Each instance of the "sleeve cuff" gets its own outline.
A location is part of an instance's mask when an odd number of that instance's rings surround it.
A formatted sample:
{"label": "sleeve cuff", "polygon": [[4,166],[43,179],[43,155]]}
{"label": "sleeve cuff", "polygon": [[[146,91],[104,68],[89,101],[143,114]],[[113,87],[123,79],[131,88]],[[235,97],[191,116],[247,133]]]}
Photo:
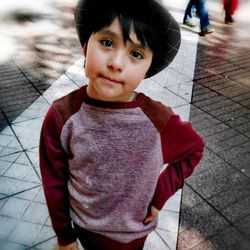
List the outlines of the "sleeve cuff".
{"label": "sleeve cuff", "polygon": [[77,238],[75,230],[72,227],[72,230],[65,232],[63,232],[57,233],[57,240],[59,245],[63,246],[68,245],[72,243],[77,240]]}

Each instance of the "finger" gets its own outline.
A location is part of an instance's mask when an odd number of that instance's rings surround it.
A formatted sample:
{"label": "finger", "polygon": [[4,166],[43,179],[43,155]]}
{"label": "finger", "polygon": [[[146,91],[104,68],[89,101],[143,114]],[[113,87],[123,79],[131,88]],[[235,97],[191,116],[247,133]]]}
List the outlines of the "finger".
{"label": "finger", "polygon": [[153,220],[153,216],[151,215],[147,217],[146,217],[143,222],[145,224],[149,223]]}

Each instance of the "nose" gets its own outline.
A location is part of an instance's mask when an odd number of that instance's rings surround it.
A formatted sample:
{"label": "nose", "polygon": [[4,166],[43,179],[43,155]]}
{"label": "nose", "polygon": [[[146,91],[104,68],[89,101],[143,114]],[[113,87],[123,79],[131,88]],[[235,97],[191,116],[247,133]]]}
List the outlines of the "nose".
{"label": "nose", "polygon": [[122,71],[124,66],[125,61],[125,57],[123,52],[119,52],[119,51],[117,52],[112,54],[109,59],[108,63],[108,67],[113,70],[118,71]]}

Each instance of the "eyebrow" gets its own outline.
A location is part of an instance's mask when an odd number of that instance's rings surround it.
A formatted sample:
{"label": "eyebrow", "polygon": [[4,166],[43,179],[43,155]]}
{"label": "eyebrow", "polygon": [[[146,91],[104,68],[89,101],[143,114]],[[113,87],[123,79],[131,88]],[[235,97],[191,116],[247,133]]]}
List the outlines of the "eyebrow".
{"label": "eyebrow", "polygon": [[[98,32],[103,33],[101,34],[111,36],[117,38],[118,38],[118,35],[114,32],[113,31],[108,29],[109,28],[104,28]],[[132,40],[133,39],[128,39],[129,42],[134,46],[141,49],[146,49],[150,48],[148,46],[144,46],[140,43],[137,43]]]}

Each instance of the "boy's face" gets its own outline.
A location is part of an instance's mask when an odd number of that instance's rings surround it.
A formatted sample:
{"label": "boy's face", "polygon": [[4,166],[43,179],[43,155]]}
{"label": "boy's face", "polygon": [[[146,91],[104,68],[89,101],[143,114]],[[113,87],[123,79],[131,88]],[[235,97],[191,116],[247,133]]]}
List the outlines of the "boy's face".
{"label": "boy's face", "polygon": [[122,31],[117,17],[111,25],[103,28],[90,36],[87,46],[84,50],[84,55],[86,56],[85,69],[86,74],[89,79],[89,83],[87,88],[87,92],[90,97],[100,100],[107,101],[130,102],[134,97],[134,91],[138,86],[151,65],[153,54],[151,49],[147,47],[143,47],[137,38],[135,33],[132,30],[130,35],[131,41],[127,41],[124,43]]}

